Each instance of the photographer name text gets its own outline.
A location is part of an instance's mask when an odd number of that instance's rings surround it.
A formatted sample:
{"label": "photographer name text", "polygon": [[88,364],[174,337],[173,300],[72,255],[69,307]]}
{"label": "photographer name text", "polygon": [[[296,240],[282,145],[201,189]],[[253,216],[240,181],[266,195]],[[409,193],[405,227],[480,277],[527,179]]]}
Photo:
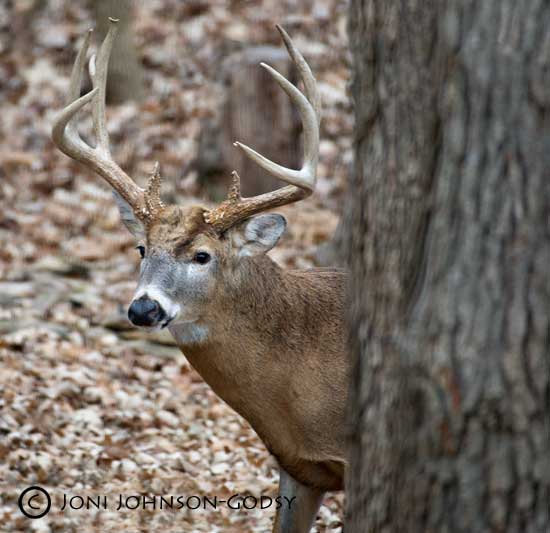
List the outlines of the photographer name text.
{"label": "photographer name text", "polygon": [[63,502],[59,510],[64,511],[68,509],[77,510],[106,509],[119,511],[134,510],[179,510],[183,509],[198,510],[216,509],[223,507],[236,510],[267,509],[272,507],[278,509],[286,505],[290,510],[296,497],[289,498],[284,496],[271,497],[262,495],[258,497],[236,493],[227,498],[222,498],[218,496],[196,495],[164,495],[166,496],[137,494],[129,495],[96,495],[92,496],[72,495],[63,493]]}

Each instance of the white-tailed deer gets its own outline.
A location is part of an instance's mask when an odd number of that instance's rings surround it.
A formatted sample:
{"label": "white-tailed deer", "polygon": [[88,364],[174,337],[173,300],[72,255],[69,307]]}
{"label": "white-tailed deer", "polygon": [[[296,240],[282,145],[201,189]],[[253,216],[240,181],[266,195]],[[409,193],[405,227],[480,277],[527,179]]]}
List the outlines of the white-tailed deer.
{"label": "white-tailed deer", "polygon": [[[273,532],[308,532],[325,491],[342,489],[345,465],[345,409],[349,371],[343,322],[346,279],[345,272],[333,269],[283,270],[265,254],[276,244],[287,222],[280,214],[257,214],[310,196],[315,187],[319,139],[320,99],[311,70],[284,30],[278,29],[303,81],[305,95],[272,68],[262,64],[299,109],[304,129],[304,162],[301,170],[291,170],[271,162],[245,145],[235,144],[269,173],[290,184],[275,191],[250,198],[241,198],[237,173],[227,199],[211,211],[201,206],[183,207],[160,202],[160,173],[157,165],[144,191],[111,159],[105,114],[105,88],[108,62],[116,26],[114,21],[89,69],[94,89],[80,98],[81,82],[89,40],[89,34],[78,54],[71,77],[68,102],[54,124],[52,138],[61,151],[95,170],[114,188],[122,220],[137,240],[142,259],[138,287],[128,312],[132,324],[147,328],[168,328],[189,361],[216,393],[250,423],[280,465],[280,495],[294,500],[277,511]],[[72,119],[90,101],[97,146],[91,147],[80,138]]]}

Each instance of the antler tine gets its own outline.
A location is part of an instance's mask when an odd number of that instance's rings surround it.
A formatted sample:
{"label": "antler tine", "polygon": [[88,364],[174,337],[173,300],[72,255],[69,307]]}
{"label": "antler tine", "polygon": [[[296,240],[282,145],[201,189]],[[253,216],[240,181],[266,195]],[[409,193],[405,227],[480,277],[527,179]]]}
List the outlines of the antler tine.
{"label": "antler tine", "polygon": [[149,213],[157,213],[165,207],[160,198],[161,183],[160,164],[156,160],[153,171],[149,179],[148,186],[145,192],[145,196],[146,208]]}
{"label": "antler tine", "polygon": [[90,29],[86,34],[82,45],[77,54],[71,73],[69,92],[67,96],[67,106],[79,98],[82,80],[83,71],[87,52],[89,47],[91,36],[94,30]]}
{"label": "antler tine", "polygon": [[89,64],[89,72],[94,88],[97,88],[97,93],[94,99],[92,109],[92,115],[93,125],[98,147],[110,155],[109,142],[109,137],[106,124],[106,114],[105,110],[106,94],[106,85],[109,61],[113,43],[117,30],[116,24],[119,20],[110,18],[110,23],[108,32],[97,54],[92,55]]}
{"label": "antler tine", "polygon": [[[116,32],[116,19],[110,18],[110,27],[97,55],[90,60],[89,69],[93,87],[92,91],[79,98],[82,78],[85,66],[85,60],[90,41],[91,29],[87,34],[75,61],[71,76],[67,105],[56,118],[52,130],[52,139],[59,149],[68,156],[79,161],[93,170],[105,179],[113,188],[132,208],[138,217],[147,223],[151,222],[162,207],[160,200],[160,175],[157,167],[152,174],[147,192],[140,187],[116,164],[111,155],[109,147],[109,137],[106,125],[105,104],[106,83],[109,59]],[[79,135],[73,120],[77,113],[89,102],[92,102],[92,119],[97,144],[94,148],[85,143]]]}
{"label": "antler tine", "polygon": [[89,30],[77,55],[71,74],[69,89],[66,106],[59,114],[54,123],[52,130],[52,139],[61,151],[70,157],[76,158],[76,155],[80,153],[90,153],[90,148],[82,140],[77,130],[71,120],[78,112],[82,107],[92,100],[97,91],[95,90],[79,98],[83,72],[86,55],[89,45],[92,30]]}
{"label": "antler tine", "polygon": [[303,123],[304,139],[304,161],[301,170],[289,169],[271,161],[251,148],[239,142],[234,143],[250,158],[272,175],[290,184],[278,190],[251,198],[243,198],[238,201],[233,198],[229,198],[216,208],[205,213],[205,220],[219,231],[224,231],[241,220],[262,211],[298,201],[313,193],[315,187],[319,148],[319,126],[321,118],[321,102],[315,79],[307,63],[286,32],[282,27],[277,26],[289,54],[297,68],[304,85],[305,95],[273,68],[261,62],[262,67],[266,69],[298,108]]}
{"label": "antler tine", "polygon": [[275,25],[280,34],[287,50],[298,70],[304,86],[306,97],[313,107],[317,116],[318,122],[320,124],[321,116],[321,99],[315,79],[309,66],[300,52],[293,44],[287,32],[279,25]]}

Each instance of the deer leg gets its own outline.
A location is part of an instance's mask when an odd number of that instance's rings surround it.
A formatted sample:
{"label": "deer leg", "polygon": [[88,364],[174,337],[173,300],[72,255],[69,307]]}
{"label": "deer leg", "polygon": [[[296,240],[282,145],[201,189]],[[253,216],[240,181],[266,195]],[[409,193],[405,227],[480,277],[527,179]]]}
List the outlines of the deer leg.
{"label": "deer leg", "polygon": [[277,511],[273,527],[273,533],[308,533],[312,526],[314,520],[323,498],[324,491],[307,487],[296,480],[291,476],[282,468],[280,468],[279,495],[281,506]]}

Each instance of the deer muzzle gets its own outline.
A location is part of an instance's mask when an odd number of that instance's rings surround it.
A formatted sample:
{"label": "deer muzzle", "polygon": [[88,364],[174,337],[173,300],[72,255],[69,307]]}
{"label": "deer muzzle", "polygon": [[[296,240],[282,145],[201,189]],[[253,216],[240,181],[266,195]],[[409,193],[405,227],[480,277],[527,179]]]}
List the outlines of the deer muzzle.
{"label": "deer muzzle", "polygon": [[161,306],[159,302],[144,295],[137,299],[133,300],[128,310],[128,317],[132,324],[142,327],[154,327],[163,322],[166,318],[166,312]]}

